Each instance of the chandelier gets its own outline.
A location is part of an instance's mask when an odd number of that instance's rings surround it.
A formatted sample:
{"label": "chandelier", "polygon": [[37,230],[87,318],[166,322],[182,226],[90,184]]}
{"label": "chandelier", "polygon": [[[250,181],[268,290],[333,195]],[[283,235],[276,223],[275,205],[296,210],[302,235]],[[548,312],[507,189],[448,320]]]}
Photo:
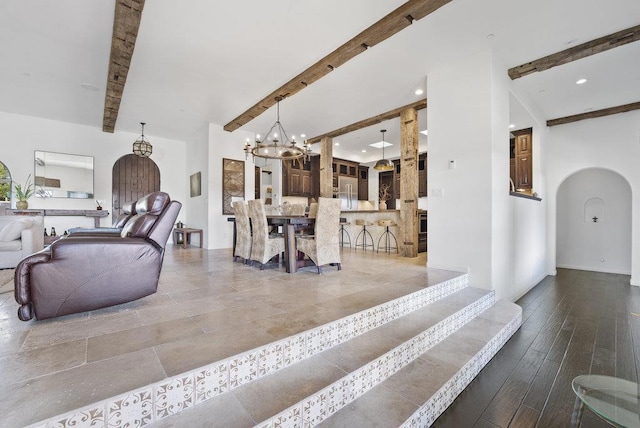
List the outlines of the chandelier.
{"label": "chandelier", "polygon": [[394,168],[393,163],[389,160],[384,158],[384,149],[385,145],[384,134],[387,131],[384,129],[381,130],[382,136],[382,159],[378,160],[373,168],[376,170],[382,171],[386,171],[393,170]]}
{"label": "chandelier", "polygon": [[246,160],[251,153],[255,161],[255,157],[270,159],[291,160],[302,158],[308,159],[311,149],[309,144],[305,141],[302,146],[298,146],[293,135],[290,141],[280,121],[280,115],[279,104],[283,97],[279,96],[275,98],[277,102],[277,119],[263,140],[260,140],[260,136],[258,133],[252,147],[248,138],[244,146],[245,156]]}
{"label": "chandelier", "polygon": [[150,142],[145,138],[144,133],[144,127],[145,123],[141,121],[142,130],[142,134],[133,144],[133,153],[138,156],[143,157],[149,157],[152,153],[152,146]]}

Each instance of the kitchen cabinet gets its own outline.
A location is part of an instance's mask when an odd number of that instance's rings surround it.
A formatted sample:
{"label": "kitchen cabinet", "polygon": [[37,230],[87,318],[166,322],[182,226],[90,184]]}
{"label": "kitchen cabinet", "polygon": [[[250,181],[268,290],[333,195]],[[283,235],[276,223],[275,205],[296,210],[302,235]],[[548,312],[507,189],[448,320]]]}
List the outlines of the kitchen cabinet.
{"label": "kitchen cabinet", "polygon": [[393,182],[392,197],[394,199],[400,199],[400,176],[401,166],[399,158],[398,160],[393,160],[394,167],[393,174],[394,178]]}
{"label": "kitchen cabinet", "polygon": [[515,163],[516,177],[515,185],[516,189],[532,189],[532,183],[531,179],[532,175],[532,159],[531,155],[517,155]]}
{"label": "kitchen cabinet", "polygon": [[332,164],[333,170],[333,174],[335,175],[353,177],[358,177],[358,171],[359,163],[351,161],[334,158]]}
{"label": "kitchen cabinet", "polygon": [[318,168],[314,167],[317,162],[313,158],[305,162],[301,159],[282,162],[283,168],[283,196],[299,196],[314,197],[315,182],[318,182],[319,172]]}
{"label": "kitchen cabinet", "polygon": [[368,181],[369,167],[365,166],[358,166],[358,200],[369,200],[368,185]]}
{"label": "kitchen cabinet", "polygon": [[419,226],[418,231],[418,252],[427,252],[427,224],[428,220],[427,211],[420,210],[418,214],[418,222]]}
{"label": "kitchen cabinet", "polygon": [[379,186],[379,190],[384,185],[389,185],[389,191],[391,198],[386,201],[387,209],[392,209],[390,210],[396,209],[396,200],[393,196],[394,178],[394,171],[386,171],[378,173]]}
{"label": "kitchen cabinet", "polygon": [[418,197],[424,197],[428,196],[427,177],[427,153],[419,154],[418,167]]}
{"label": "kitchen cabinet", "polygon": [[526,129],[523,133],[519,133],[523,131],[518,131],[518,133],[514,133],[515,137],[516,153],[520,155],[532,154],[532,150],[531,139],[532,136],[531,129]]}
{"label": "kitchen cabinet", "polygon": [[[428,196],[427,177],[427,153],[423,153],[419,155],[418,164],[418,197],[424,197]],[[400,199],[400,174],[401,170],[400,159],[392,161],[394,165],[393,176],[393,180],[392,199]]]}
{"label": "kitchen cabinet", "polygon": [[533,186],[532,173],[532,128],[512,132],[513,136],[510,142],[510,160],[513,164],[513,168],[510,167],[510,178],[513,180],[515,187],[518,191],[525,190],[531,190]]}

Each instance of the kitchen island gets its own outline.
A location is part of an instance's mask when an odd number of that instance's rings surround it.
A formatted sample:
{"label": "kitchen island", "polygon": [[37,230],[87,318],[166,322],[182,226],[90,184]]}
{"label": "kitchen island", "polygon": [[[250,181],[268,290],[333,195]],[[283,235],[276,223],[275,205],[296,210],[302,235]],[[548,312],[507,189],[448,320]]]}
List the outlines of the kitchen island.
{"label": "kitchen island", "polygon": [[[385,231],[385,227],[378,225],[378,220],[391,220],[399,225],[400,221],[400,210],[350,210],[341,212],[340,217],[351,224],[344,226],[345,230],[350,235],[352,247],[355,247],[355,240],[358,233],[362,230],[362,226],[356,225],[356,220],[363,220],[374,224],[371,226],[367,226],[367,230],[372,234],[376,252],[378,248],[378,241],[380,237]],[[393,233],[400,244],[399,235],[399,226],[390,227],[390,232]]]}

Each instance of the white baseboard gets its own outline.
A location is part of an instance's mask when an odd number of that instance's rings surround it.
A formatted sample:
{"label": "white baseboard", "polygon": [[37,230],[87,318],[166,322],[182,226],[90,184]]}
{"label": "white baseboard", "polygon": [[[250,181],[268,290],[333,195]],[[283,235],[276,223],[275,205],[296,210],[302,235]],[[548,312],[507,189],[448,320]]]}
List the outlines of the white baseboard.
{"label": "white baseboard", "polygon": [[613,269],[599,268],[588,266],[564,265],[558,264],[556,268],[561,268],[578,270],[598,272],[605,273],[619,274],[626,275],[631,275],[631,271],[625,271]]}

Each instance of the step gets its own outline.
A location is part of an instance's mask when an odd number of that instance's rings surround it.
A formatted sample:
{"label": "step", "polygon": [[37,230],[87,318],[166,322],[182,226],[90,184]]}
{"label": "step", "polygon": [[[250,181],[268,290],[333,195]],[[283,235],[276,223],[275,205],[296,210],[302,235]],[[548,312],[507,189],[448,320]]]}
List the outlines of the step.
{"label": "step", "polygon": [[[347,391],[356,379],[371,378],[373,370],[387,364],[391,371],[407,362],[399,360],[400,356],[405,359],[416,358],[418,349],[432,346],[494,304],[494,292],[470,288],[465,289],[334,347],[292,366],[233,390],[234,400],[224,397],[227,404],[222,415],[220,405],[215,400],[161,421],[153,426],[190,426],[200,420],[207,420],[207,426],[252,426],[256,421],[260,427],[287,426],[306,413],[310,414],[327,403],[327,397],[339,395],[346,400],[348,396]],[[305,426],[321,422],[317,417],[305,419]],[[378,376],[385,377],[389,374],[379,372]]]}
{"label": "step", "polygon": [[67,426],[82,421],[81,426],[106,426],[145,425],[190,408],[227,392],[301,362],[315,355],[404,316],[468,287],[468,275],[464,274],[400,297],[295,335],[252,349],[186,372],[82,407],[31,425],[33,427]]}
{"label": "step", "polygon": [[430,426],[467,386],[516,331],[520,327],[522,320],[522,309],[513,303],[501,300],[408,364],[358,398],[325,419],[318,426],[334,427],[339,426],[424,427]]}

